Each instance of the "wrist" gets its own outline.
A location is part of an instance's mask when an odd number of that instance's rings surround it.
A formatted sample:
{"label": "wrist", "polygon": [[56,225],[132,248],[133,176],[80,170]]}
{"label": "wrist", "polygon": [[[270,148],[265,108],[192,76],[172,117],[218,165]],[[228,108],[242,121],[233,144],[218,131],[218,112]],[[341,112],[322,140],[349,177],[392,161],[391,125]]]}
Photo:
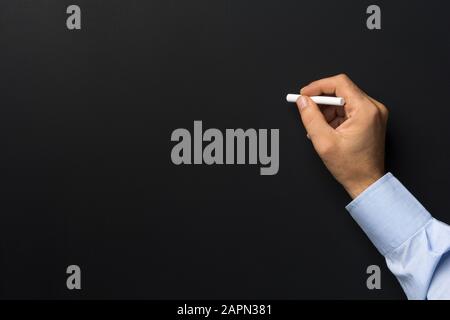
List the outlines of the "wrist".
{"label": "wrist", "polygon": [[374,183],[380,179],[384,174],[385,173],[377,173],[379,174],[374,174],[366,177],[362,179],[360,179],[344,184],[343,185],[348,194],[350,195],[352,199],[354,199],[360,195],[360,194]]}

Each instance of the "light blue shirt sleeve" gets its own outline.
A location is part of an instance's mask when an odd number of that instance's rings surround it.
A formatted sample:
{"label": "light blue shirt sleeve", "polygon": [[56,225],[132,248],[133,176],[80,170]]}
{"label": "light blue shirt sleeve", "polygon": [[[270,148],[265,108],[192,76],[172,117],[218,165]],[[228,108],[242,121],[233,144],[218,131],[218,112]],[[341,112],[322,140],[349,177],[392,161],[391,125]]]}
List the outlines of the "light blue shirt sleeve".
{"label": "light blue shirt sleeve", "polygon": [[450,299],[450,226],[443,223],[433,218],[430,214],[416,199],[391,173],[387,173],[352,201],[346,208],[386,260],[388,267],[397,278],[404,291],[409,299]]}

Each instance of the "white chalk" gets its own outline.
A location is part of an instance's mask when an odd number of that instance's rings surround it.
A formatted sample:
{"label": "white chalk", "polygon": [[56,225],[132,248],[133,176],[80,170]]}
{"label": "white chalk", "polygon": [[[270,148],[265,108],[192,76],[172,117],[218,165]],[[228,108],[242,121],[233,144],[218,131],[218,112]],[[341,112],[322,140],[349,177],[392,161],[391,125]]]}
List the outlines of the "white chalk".
{"label": "white chalk", "polygon": [[[335,106],[344,106],[345,104],[345,99],[341,97],[318,96],[317,96],[313,96],[309,97],[317,104]],[[295,94],[287,94],[286,98],[287,102],[295,103],[301,95]]]}

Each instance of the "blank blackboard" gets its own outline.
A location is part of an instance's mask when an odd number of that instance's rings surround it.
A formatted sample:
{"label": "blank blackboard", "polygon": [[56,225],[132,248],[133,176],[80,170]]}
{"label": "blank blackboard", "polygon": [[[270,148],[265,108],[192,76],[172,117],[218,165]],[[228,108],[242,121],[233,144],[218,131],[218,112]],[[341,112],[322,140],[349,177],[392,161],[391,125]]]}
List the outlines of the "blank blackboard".
{"label": "blank blackboard", "polygon": [[[387,166],[438,220],[450,222],[450,211],[447,194],[450,189],[450,106],[447,102],[450,70],[449,3],[445,1],[376,1],[382,11],[382,30],[368,30],[366,9],[373,1],[233,0],[131,0],[127,1],[109,0],[6,0],[0,2],[0,197],[0,297],[36,299],[107,298],[139,299],[404,299],[402,290],[385,265],[384,260],[345,210],[350,198],[326,170],[307,138],[295,106],[285,103],[284,97],[312,80],[346,72],[362,89],[385,104],[390,111],[387,145]],[[178,128],[192,129],[194,120],[202,120],[204,128],[276,128],[280,130],[280,168],[277,175],[261,176],[255,165],[216,166],[196,165],[175,166],[171,161],[171,133]],[[76,263],[82,270],[82,291],[66,289],[66,266]],[[82,10],[82,30],[68,30],[66,8],[75,2]],[[368,290],[366,268],[374,263],[382,269],[382,290]]]}

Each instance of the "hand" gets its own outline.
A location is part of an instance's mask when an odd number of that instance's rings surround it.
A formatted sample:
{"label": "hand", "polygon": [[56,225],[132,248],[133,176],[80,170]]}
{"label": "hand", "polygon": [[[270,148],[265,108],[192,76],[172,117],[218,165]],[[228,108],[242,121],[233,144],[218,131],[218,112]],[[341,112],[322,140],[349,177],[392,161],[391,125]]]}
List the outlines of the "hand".
{"label": "hand", "polygon": [[[313,82],[300,90],[302,96],[297,100],[297,105],[300,112],[302,121],[313,144],[315,149],[328,169],[338,181],[345,188],[352,198],[356,198],[359,194],[385,174],[384,161],[385,137],[386,125],[388,117],[388,111],[384,105],[370,97],[361,90],[345,75],[339,75]],[[345,107],[325,106],[318,106],[308,97],[316,95],[332,95],[343,97],[346,102]]]}

